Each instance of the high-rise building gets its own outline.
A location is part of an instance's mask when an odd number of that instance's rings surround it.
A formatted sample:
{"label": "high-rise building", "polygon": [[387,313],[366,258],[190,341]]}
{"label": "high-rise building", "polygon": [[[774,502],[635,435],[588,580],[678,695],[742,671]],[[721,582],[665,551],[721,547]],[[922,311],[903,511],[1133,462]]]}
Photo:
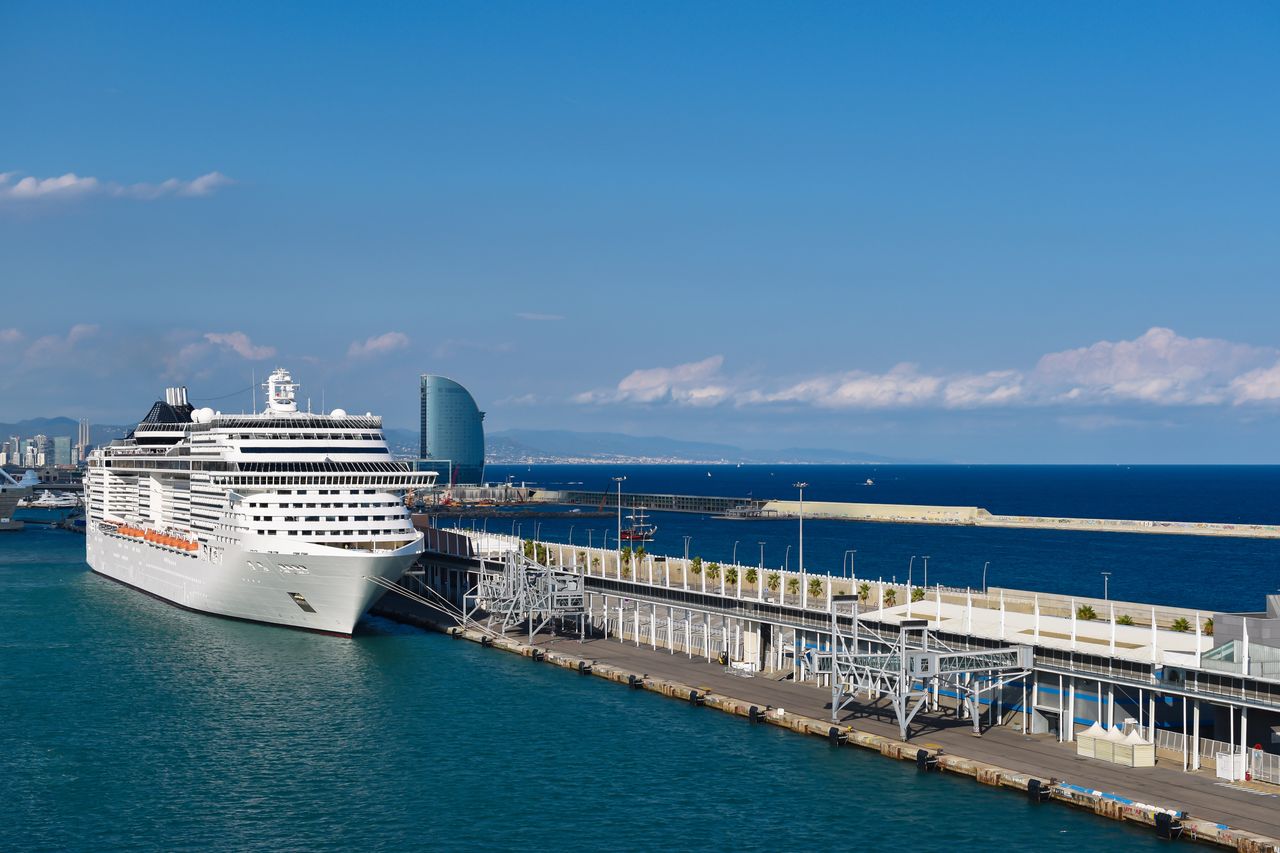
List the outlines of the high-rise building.
{"label": "high-rise building", "polygon": [[484,413],[479,410],[472,395],[462,386],[453,380],[441,376],[422,374],[420,381],[420,458],[427,460],[438,460],[449,463],[449,472],[440,471],[440,481],[452,484],[474,484],[483,482],[484,464],[484,438],[483,423]]}
{"label": "high-rise building", "polygon": [[53,447],[53,464],[57,466],[72,466],[71,438],[68,436],[55,436],[52,441]]}
{"label": "high-rise building", "polygon": [[88,447],[90,442],[90,425],[87,419],[81,418],[78,425],[76,462],[81,462],[85,461]]}

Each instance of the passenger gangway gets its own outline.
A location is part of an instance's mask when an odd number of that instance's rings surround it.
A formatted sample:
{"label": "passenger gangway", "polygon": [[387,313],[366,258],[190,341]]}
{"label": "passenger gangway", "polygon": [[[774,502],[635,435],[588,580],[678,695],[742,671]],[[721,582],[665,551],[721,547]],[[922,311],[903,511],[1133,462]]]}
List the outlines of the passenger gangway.
{"label": "passenger gangway", "polygon": [[981,734],[981,698],[1031,674],[1034,650],[1030,646],[1012,645],[991,649],[955,649],[942,642],[924,619],[902,621],[895,636],[860,625],[858,596],[833,596],[831,603],[831,642],[828,651],[811,653],[815,672],[830,674],[833,722],[862,695],[868,700],[887,699],[892,706],[902,739],[908,741],[910,725],[918,713],[930,703],[936,710],[939,693],[944,690],[957,696],[961,708],[972,721],[975,734]]}

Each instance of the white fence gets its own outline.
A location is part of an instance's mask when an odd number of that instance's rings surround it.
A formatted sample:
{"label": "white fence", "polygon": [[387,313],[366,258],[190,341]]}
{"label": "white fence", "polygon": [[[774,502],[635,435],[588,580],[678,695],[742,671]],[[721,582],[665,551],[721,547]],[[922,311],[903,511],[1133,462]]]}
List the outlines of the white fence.
{"label": "white fence", "polygon": [[[1240,762],[1239,766],[1249,773],[1252,779],[1280,785],[1280,754],[1268,753],[1261,750],[1247,749],[1247,762],[1240,760],[1239,747],[1223,742],[1200,737],[1198,744],[1201,762],[1210,761],[1218,768],[1219,756],[1234,754]],[[1167,730],[1157,730],[1155,740],[1157,748],[1182,754],[1184,747],[1184,736],[1180,733]],[[1228,768],[1219,768],[1219,776],[1221,771]],[[1241,771],[1237,770],[1235,776]]]}

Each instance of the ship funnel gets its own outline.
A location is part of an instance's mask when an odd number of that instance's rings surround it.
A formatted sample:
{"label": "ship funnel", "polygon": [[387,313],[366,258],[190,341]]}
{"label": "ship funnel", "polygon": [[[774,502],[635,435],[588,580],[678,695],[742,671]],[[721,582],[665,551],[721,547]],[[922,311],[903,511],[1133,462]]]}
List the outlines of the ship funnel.
{"label": "ship funnel", "polygon": [[165,401],[168,405],[177,407],[187,405],[188,401],[187,396],[187,390],[184,385],[179,387],[170,387],[166,389],[165,396]]}

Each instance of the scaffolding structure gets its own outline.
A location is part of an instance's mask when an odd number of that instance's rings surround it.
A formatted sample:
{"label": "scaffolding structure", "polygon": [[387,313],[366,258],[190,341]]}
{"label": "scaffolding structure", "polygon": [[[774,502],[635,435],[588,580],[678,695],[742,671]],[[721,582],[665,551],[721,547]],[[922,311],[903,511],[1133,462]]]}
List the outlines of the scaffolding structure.
{"label": "scaffolding structure", "polygon": [[887,698],[893,709],[902,740],[909,740],[909,728],[918,713],[930,703],[936,709],[939,692],[945,691],[957,697],[959,708],[971,719],[975,735],[981,733],[981,704],[983,697],[1031,674],[1034,650],[1029,646],[1013,645],[994,649],[960,650],[951,648],[929,629],[927,619],[902,620],[896,635],[889,635],[860,624],[857,596],[833,596],[831,604],[831,650],[815,656],[815,665],[831,675],[833,721],[862,694],[870,701]]}
{"label": "scaffolding structure", "polygon": [[477,575],[476,585],[467,598],[471,608],[466,611],[466,622],[477,622],[476,615],[482,613],[490,627],[496,621],[504,633],[518,627],[527,627],[530,644],[538,632],[554,622],[562,624],[575,620],[580,635],[585,635],[585,621],[586,609],[583,577],[572,572],[543,565],[515,550],[506,551],[500,563],[484,561]]}

